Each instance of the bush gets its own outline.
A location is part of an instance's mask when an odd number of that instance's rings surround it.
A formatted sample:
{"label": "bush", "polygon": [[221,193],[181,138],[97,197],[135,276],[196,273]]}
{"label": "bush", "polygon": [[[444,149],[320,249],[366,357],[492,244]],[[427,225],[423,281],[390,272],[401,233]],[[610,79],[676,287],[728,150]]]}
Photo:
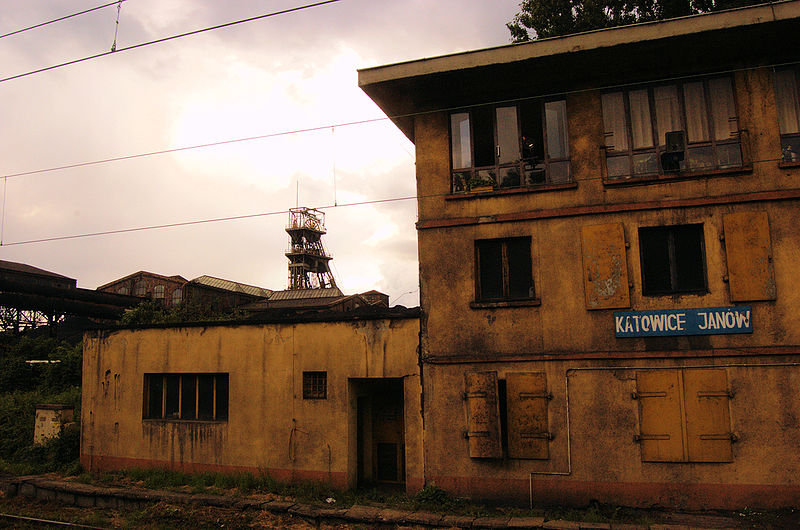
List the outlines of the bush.
{"label": "bush", "polygon": [[[60,340],[46,336],[16,335],[9,333],[0,333],[0,468],[16,473],[35,473],[78,468],[80,436],[79,429],[81,396],[82,344]],[[35,416],[35,404],[53,403],[73,406],[75,427],[67,429],[58,437],[41,446],[33,446]],[[58,360],[58,363],[28,365],[25,360]]]}
{"label": "bush", "polygon": [[[57,394],[34,391],[23,392],[19,391],[0,395],[0,461],[0,467],[18,474],[22,467],[28,470],[23,473],[32,473],[58,470],[75,465],[79,456],[80,435],[78,426],[80,421],[80,388],[74,387]],[[35,405],[41,403],[56,403],[74,406],[75,412],[74,420],[76,424],[74,428],[65,429],[60,437],[55,438],[42,446],[33,446],[35,411]]]}

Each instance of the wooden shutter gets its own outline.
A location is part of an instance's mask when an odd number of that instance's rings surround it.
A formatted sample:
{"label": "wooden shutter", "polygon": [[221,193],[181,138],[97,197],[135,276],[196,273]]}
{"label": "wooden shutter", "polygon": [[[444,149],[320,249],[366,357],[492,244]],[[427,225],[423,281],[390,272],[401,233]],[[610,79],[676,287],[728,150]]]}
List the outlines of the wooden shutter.
{"label": "wooden shutter", "polygon": [[688,460],[694,462],[732,462],[732,443],[729,406],[729,393],[726,370],[722,369],[689,369],[683,371],[686,414],[686,427],[688,447]]}
{"label": "wooden shutter", "polygon": [[508,454],[510,458],[527,459],[549,459],[548,409],[549,395],[547,391],[546,373],[542,372],[531,373],[508,373],[506,379],[507,423],[508,427]]}
{"label": "wooden shutter", "polygon": [[732,301],[776,300],[776,288],[773,271],[772,253],[767,212],[739,212],[724,215],[723,220],[730,295]]}
{"label": "wooden shutter", "polygon": [[640,436],[642,461],[658,461],[669,462],[686,460],[683,424],[681,381],[680,370],[653,370],[636,372],[637,390],[640,412]]}
{"label": "wooden shutter", "polygon": [[493,371],[489,372],[465,372],[466,389],[465,396],[467,406],[468,422],[467,436],[469,441],[469,453],[471,458],[502,458],[502,449],[500,433],[499,407],[497,373]]}
{"label": "wooden shutter", "polygon": [[624,231],[621,223],[583,226],[581,232],[583,268],[584,276],[585,300],[587,309],[605,309],[630,307],[630,303],[626,254]]}

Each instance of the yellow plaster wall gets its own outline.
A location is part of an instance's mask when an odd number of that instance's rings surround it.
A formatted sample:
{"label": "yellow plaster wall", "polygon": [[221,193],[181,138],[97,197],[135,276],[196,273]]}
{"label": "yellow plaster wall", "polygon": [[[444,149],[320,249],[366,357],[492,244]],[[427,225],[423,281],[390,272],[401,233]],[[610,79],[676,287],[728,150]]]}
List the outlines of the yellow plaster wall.
{"label": "yellow plaster wall", "polygon": [[566,94],[570,145],[570,160],[576,188],[481,196],[450,195],[450,162],[448,113],[444,112],[415,116],[415,139],[417,158],[417,181],[420,222],[427,221],[534,211],[590,205],[606,205],[677,199],[692,199],[769,190],[796,188],[800,172],[797,168],[781,169],[777,165],[781,154],[772,73],[770,69],[761,68],[737,72],[734,76],[734,88],[743,148],[752,164],[752,170],[727,174],[687,179],[674,179],[637,186],[609,186],[603,184],[601,165],[604,141],[600,92],[595,89]]}
{"label": "yellow plaster wall", "polygon": [[[800,293],[795,284],[800,265],[800,211],[795,200],[730,201],[725,197],[800,188],[800,168],[779,168],[780,147],[771,70],[757,69],[735,73],[735,92],[743,142],[753,168],[733,173],[614,187],[602,182],[603,130],[599,90],[567,94],[573,188],[470,196],[450,194],[449,148],[446,113],[415,116],[419,205],[419,245],[424,367],[426,479],[457,494],[528,501],[529,491],[547,501],[584,503],[592,499],[627,504],[697,507],[790,506],[800,494],[796,438],[800,431],[800,400],[795,390],[800,379]],[[733,447],[734,462],[707,464],[643,463],[634,437],[638,432],[637,403],[631,399],[637,369],[727,365],[728,381],[737,396],[731,400],[731,422],[739,440]],[[509,371],[545,371],[554,397],[549,406],[550,429],[554,436],[548,461],[470,458],[468,449],[464,373],[471,370],[496,370],[502,380]],[[643,297],[638,237],[639,227],[703,223],[708,293]],[[723,216],[732,212],[768,212],[777,300],[732,303],[725,277],[728,273],[723,235]],[[475,239],[531,236],[533,278],[539,306],[470,308],[476,292]],[[746,304],[752,307],[753,334],[616,339],[613,311],[715,307]],[[621,222],[624,231],[631,306],[623,310],[588,310],[585,305],[581,242],[581,226]],[[781,363],[786,366],[744,367],[731,365]],[[573,207],[601,207],[585,213]],[[568,414],[566,383],[570,386]],[[513,217],[498,223],[497,216]]]}
{"label": "yellow plaster wall", "polygon": [[[417,365],[418,319],[389,319],[320,323],[229,325],[158,329],[126,330],[87,333],[84,344],[82,436],[81,453],[85,465],[105,467],[164,465],[188,469],[266,469],[280,478],[329,479],[337,485],[354,485],[355,462],[351,457],[356,440],[349,436],[348,423],[352,414],[348,378],[401,378],[404,382],[407,478],[421,482],[421,427],[419,370]],[[189,422],[142,420],[144,373],[170,373],[220,372],[229,374],[229,419],[224,422]],[[302,400],[302,371],[327,371],[327,400]]]}
{"label": "yellow plaster wall", "polygon": [[[425,365],[425,399],[438,405],[426,408],[426,473],[428,480],[465,496],[527,499],[530,479],[564,502],[597,500],[612,503],[714,508],[735,507],[743,495],[751,495],[749,506],[791,506],[800,487],[797,471],[796,440],[800,432],[800,398],[795,390],[800,382],[799,359],[795,356],[765,360],[748,358],[686,359],[645,359],[602,363],[595,361],[492,363],[461,365]],[[636,371],[677,367],[715,367],[724,369],[734,396],[730,401],[731,427],[738,440],[732,444],[733,462],[720,463],[643,462],[635,435],[639,434],[638,402],[631,397],[636,388]],[[542,460],[469,458],[468,440],[463,436],[467,428],[464,371],[496,371],[500,381],[510,372],[546,372],[548,389],[554,395],[548,406],[548,425],[554,439],[549,442],[550,459]]]}
{"label": "yellow plaster wall", "polygon": [[[616,352],[800,345],[800,293],[794,287],[796,271],[800,265],[800,235],[794,227],[800,225],[800,210],[794,200],[732,203],[726,204],[726,196],[800,187],[800,168],[779,168],[780,151],[772,74],[768,68],[737,72],[735,86],[740,123],[752,161],[752,171],[622,187],[604,185],[600,173],[603,137],[599,91],[577,92],[566,96],[569,116],[570,152],[576,188],[481,196],[450,195],[448,127],[446,113],[416,116],[417,174],[421,228],[418,232],[424,355],[433,357],[515,355],[537,353]],[[751,335],[620,339],[613,337],[613,310],[588,311],[585,307],[581,247],[581,226],[621,222],[625,233],[632,310],[639,310],[752,305],[755,332]],[[642,297],[638,227],[699,223],[704,224],[708,293],[697,295]],[[732,303],[724,278],[727,272],[722,223],[723,214],[742,211],[768,212],[778,296],[776,301]],[[531,236],[534,287],[542,304],[538,307],[471,309],[469,303],[475,299],[475,239]],[[564,214],[565,209],[583,206],[626,206],[676,200],[704,200],[712,197],[721,204],[703,205],[679,204],[659,209]],[[519,213],[548,213],[543,219],[497,222],[494,216]],[[424,223],[443,222],[439,227],[427,228]],[[453,220],[457,226],[444,226]]]}

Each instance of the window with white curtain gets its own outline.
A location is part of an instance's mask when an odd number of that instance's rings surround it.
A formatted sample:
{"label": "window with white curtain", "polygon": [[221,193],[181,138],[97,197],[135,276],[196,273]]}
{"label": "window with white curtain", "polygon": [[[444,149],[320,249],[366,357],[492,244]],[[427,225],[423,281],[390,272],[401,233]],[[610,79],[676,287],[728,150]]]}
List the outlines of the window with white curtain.
{"label": "window with white curtain", "polygon": [[[700,79],[604,93],[601,97],[604,123],[607,177],[612,179],[656,175],[667,172],[692,172],[742,167],[743,163],[732,80],[728,77]],[[673,167],[664,162],[668,133],[682,133],[685,139],[683,151],[676,155],[677,165]]]}
{"label": "window with white curtain", "polygon": [[782,161],[787,163],[800,162],[800,99],[798,95],[798,88],[797,73],[793,68],[775,71],[775,85],[778,122],[781,139]]}

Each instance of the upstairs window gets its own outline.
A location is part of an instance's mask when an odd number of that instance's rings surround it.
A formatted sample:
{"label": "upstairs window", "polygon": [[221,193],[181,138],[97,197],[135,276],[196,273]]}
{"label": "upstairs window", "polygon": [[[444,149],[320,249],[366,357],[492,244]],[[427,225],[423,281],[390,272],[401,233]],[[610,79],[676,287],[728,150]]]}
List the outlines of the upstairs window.
{"label": "upstairs window", "polygon": [[483,191],[571,182],[566,109],[566,100],[551,101],[527,101],[514,105],[476,107],[467,111],[451,113],[450,120],[452,177],[452,192]]}
{"label": "upstairs window", "polygon": [[693,224],[662,227],[639,228],[639,239],[641,262],[643,294],[647,296],[669,295],[684,293],[700,293],[707,292],[704,249],[703,224]]}
{"label": "upstairs window", "polygon": [[160,284],[154,287],[153,292],[153,298],[157,300],[163,300],[165,297],[165,286]]}
{"label": "upstairs window", "polygon": [[601,96],[605,134],[607,177],[611,179],[696,171],[735,168],[743,166],[737,115],[731,78],[723,77],[605,93]]}
{"label": "upstairs window", "polygon": [[781,138],[782,162],[787,163],[800,162],[800,99],[798,95],[798,89],[797,70],[777,70],[775,74],[775,84],[779,129]]}
{"label": "upstairs window", "polygon": [[172,304],[173,306],[177,306],[181,304],[182,300],[183,292],[182,294],[182,289],[178,288],[180,289],[175,289],[172,293]]}
{"label": "upstairs window", "polygon": [[475,241],[477,272],[477,301],[484,302],[520,300],[531,300],[535,298],[534,288],[532,276],[531,239],[527,237],[481,240]]}
{"label": "upstairs window", "polygon": [[139,280],[134,284],[134,288],[133,293],[135,296],[142,297],[146,296],[147,292],[147,283],[143,280]]}

